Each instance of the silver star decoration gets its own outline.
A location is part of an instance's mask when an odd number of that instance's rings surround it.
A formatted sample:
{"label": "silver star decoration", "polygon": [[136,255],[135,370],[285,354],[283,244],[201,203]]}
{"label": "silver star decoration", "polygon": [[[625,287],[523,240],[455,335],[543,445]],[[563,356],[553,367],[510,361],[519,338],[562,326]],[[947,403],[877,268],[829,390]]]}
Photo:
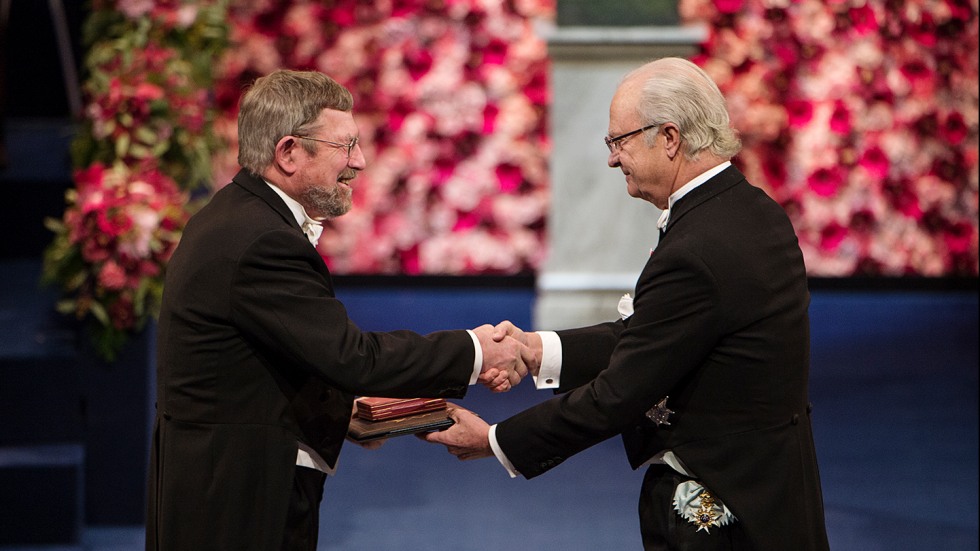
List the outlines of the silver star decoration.
{"label": "silver star decoration", "polygon": [[668,409],[666,403],[669,397],[670,396],[666,396],[645,414],[650,420],[654,422],[659,426],[666,425],[670,425],[669,416],[675,412],[672,410]]}

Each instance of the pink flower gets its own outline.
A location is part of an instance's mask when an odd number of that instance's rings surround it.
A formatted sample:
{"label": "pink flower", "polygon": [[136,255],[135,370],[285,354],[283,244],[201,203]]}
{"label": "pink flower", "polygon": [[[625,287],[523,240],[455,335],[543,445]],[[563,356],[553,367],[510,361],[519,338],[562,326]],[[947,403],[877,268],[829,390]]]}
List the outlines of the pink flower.
{"label": "pink flower", "polygon": [[98,278],[99,284],[109,290],[117,291],[123,288],[126,284],[126,273],[119,264],[112,260],[108,260],[103,265]]}
{"label": "pink flower", "polygon": [[116,4],[116,8],[126,16],[131,19],[137,19],[149,13],[154,8],[154,0],[117,0]]}

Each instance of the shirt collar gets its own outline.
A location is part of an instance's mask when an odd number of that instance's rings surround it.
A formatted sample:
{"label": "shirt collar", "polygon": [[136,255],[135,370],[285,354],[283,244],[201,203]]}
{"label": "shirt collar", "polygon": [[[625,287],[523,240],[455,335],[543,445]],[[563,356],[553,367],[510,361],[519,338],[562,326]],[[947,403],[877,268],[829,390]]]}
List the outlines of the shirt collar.
{"label": "shirt collar", "polygon": [[293,215],[297,223],[315,247],[322,232],[322,221],[316,220],[309,216],[302,205],[297,201],[288,195],[277,186],[265,181],[265,182],[276,194],[280,196]]}
{"label": "shirt collar", "polygon": [[727,168],[732,165],[730,161],[726,161],[704,172],[694,178],[671,194],[668,199],[668,208],[662,212],[657,224],[658,229],[665,228],[669,220],[671,209],[677,201],[686,195],[690,192]]}

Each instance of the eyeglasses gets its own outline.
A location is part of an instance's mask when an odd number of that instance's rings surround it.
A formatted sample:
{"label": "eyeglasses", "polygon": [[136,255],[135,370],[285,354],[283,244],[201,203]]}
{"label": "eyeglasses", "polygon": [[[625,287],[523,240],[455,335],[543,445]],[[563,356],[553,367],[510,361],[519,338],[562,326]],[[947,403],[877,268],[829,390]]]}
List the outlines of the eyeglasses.
{"label": "eyeglasses", "polygon": [[610,152],[617,151],[621,151],[623,145],[622,141],[632,136],[658,126],[657,124],[652,124],[620,135],[615,137],[605,137],[604,141]]}
{"label": "eyeglasses", "polygon": [[347,158],[350,159],[353,150],[358,144],[358,138],[356,137],[351,140],[351,142],[346,144],[305,136],[296,135],[294,137],[313,141],[325,143],[332,146],[346,149]]}

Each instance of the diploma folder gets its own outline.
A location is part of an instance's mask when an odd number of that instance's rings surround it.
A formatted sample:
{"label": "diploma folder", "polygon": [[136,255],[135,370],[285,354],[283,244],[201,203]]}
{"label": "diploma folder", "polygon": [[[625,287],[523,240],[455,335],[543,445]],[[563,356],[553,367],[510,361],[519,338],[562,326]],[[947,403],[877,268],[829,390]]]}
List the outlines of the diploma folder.
{"label": "diploma folder", "polygon": [[425,412],[445,410],[447,406],[446,400],[441,398],[411,398],[407,399],[391,398],[363,397],[356,401],[357,417],[371,421],[378,421],[397,418]]}
{"label": "diploma folder", "polygon": [[362,442],[404,435],[441,430],[453,425],[453,421],[449,417],[446,409],[377,421],[373,421],[357,417],[353,418],[349,426],[348,435],[352,440]]}

